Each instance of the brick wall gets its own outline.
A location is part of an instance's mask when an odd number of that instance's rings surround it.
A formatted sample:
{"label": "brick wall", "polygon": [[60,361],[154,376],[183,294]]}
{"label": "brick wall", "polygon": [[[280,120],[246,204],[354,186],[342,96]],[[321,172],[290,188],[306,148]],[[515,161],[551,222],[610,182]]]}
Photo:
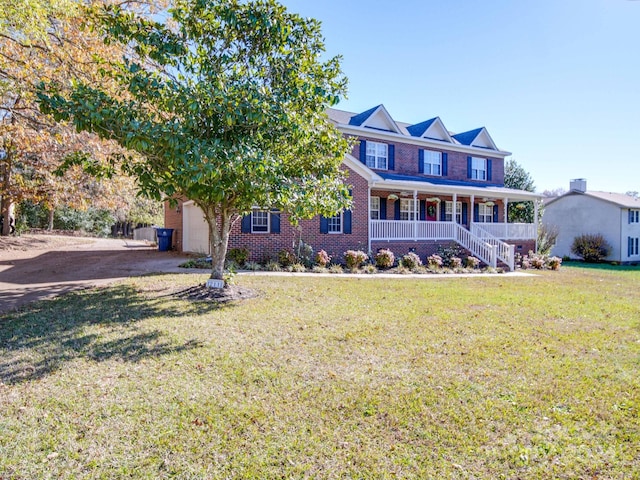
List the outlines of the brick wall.
{"label": "brick wall", "polygon": [[182,251],[183,242],[182,240],[183,236],[182,227],[182,217],[183,201],[179,200],[177,207],[172,208],[169,204],[169,202],[165,202],[164,207],[164,227],[174,229],[172,243],[172,248],[178,251]]}
{"label": "brick wall", "polygon": [[[430,149],[435,151],[446,152],[448,155],[448,175],[445,177],[434,177],[468,182],[480,185],[489,184],[493,185],[495,184],[504,185],[504,160],[500,158],[489,157],[483,154],[485,152],[478,152],[475,156],[492,159],[492,180],[487,182],[481,181],[475,181],[467,178],[467,158],[469,154],[444,149]],[[392,172],[397,174],[412,175],[420,175],[418,162],[419,156],[419,150],[425,148],[414,145],[402,143],[393,143],[395,146],[395,168]],[[360,141],[355,141],[352,154],[355,158],[360,159]],[[371,137],[358,137],[364,140],[392,144],[389,142],[384,141]],[[430,177],[425,175],[426,178]]]}

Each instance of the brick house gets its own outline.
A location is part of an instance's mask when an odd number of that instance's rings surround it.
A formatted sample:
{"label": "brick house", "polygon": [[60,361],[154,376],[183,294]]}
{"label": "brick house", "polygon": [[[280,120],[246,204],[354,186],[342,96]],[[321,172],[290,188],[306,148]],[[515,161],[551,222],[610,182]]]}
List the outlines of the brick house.
{"label": "brick house", "polygon": [[[352,152],[344,157],[343,168],[347,171],[353,198],[353,208],[330,218],[319,217],[301,222],[296,228],[287,221],[287,214],[256,209],[233,226],[228,248],[247,247],[253,260],[263,260],[286,248],[291,249],[301,239],[316,251],[323,249],[335,258],[341,258],[344,251],[355,248],[373,253],[381,248],[389,248],[398,256],[413,250],[422,257],[436,252],[440,245],[457,243],[489,265],[503,264],[513,268],[514,252],[535,250],[538,216],[536,208],[536,222],[531,224],[506,223],[506,212],[510,201],[533,201],[541,199],[536,193],[504,188],[504,158],[511,153],[498,149],[486,129],[482,128],[451,135],[438,117],[413,125],[394,121],[382,104],[359,114],[333,109],[328,110],[329,117],[346,136],[357,138]],[[174,245],[177,250],[204,253],[208,251],[208,232],[200,211],[191,201],[180,202],[176,209],[165,208],[165,227],[175,229]]]}

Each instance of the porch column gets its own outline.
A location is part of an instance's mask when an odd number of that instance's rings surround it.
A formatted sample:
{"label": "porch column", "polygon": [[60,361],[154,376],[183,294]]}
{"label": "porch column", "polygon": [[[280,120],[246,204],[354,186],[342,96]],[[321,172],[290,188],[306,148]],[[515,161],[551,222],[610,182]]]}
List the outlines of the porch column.
{"label": "porch column", "polygon": [[457,193],[454,193],[452,199],[452,204],[453,202],[452,209],[452,222],[455,223],[456,223],[457,206]]}
{"label": "porch column", "polygon": [[470,200],[470,205],[469,220],[469,228],[470,232],[472,230],[472,226],[474,222],[474,213],[475,195],[471,195]]}
{"label": "porch column", "polygon": [[504,238],[507,239],[509,238],[508,216],[508,205],[509,199],[505,197],[504,202],[504,225],[505,223],[504,230]]}
{"label": "porch column", "polygon": [[372,253],[371,244],[371,201],[370,203],[371,195],[371,190],[370,185],[368,185],[367,196],[367,216],[368,234],[367,232],[368,239],[367,237],[368,243],[368,253]]}
{"label": "porch column", "polygon": [[539,209],[538,200],[534,200],[534,214],[535,236],[535,251],[537,252],[538,237],[539,223]]}
{"label": "porch column", "polygon": [[418,240],[417,239],[418,229],[417,221],[418,223],[419,211],[419,203],[417,197],[417,190],[413,190],[414,206],[414,220],[413,218],[414,241]]}

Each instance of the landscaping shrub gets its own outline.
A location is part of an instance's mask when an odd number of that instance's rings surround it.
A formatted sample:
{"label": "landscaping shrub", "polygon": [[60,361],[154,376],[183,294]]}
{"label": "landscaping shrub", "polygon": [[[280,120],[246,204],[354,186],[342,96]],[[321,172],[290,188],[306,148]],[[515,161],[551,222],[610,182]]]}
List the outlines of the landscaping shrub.
{"label": "landscaping shrub", "polygon": [[282,271],[282,268],[279,262],[278,262],[271,260],[272,261],[268,261],[263,268],[267,271],[277,272]]}
{"label": "landscaping shrub", "polygon": [[344,273],[342,266],[338,264],[330,264],[327,270],[330,273],[335,274],[339,274]]}
{"label": "landscaping shrub", "polygon": [[545,255],[550,254],[551,250],[555,245],[559,234],[559,229],[555,226],[540,224],[538,231],[537,247],[538,253]]}
{"label": "landscaping shrub", "polygon": [[287,249],[283,249],[278,252],[278,263],[283,267],[287,267],[292,265],[297,262],[297,258],[295,254],[291,251]]}
{"label": "landscaping shrub", "polygon": [[[466,255],[466,252],[460,245],[452,243],[453,244],[439,246],[438,249],[437,255],[441,257],[443,262],[443,265],[452,268],[461,267],[461,258]],[[455,261],[454,260],[452,264],[452,258],[457,258],[460,262]]]}
{"label": "landscaping shrub", "polygon": [[544,269],[546,265],[546,260],[545,255],[543,255],[537,254],[531,251],[529,253],[529,259],[530,265],[532,268],[539,269]]}
{"label": "landscaping shrub", "polygon": [[323,249],[321,249],[321,250],[317,252],[315,258],[315,262],[321,267],[326,267],[329,263],[331,259],[331,256]]}
{"label": "landscaping shrub", "polygon": [[291,270],[294,272],[306,272],[306,266],[301,263],[295,263],[291,266]]}
{"label": "landscaping shrub", "polygon": [[391,250],[387,249],[380,249],[376,254],[374,258],[376,266],[379,268],[386,269],[390,268],[394,265],[395,261],[395,256]]}
{"label": "landscaping shrub", "polygon": [[246,270],[257,271],[262,269],[260,268],[262,268],[260,264],[256,262],[255,262],[250,261],[245,263],[244,267]]}
{"label": "landscaping shrub", "polygon": [[305,267],[312,268],[314,261],[314,252],[312,247],[301,240],[300,241],[296,249],[297,255],[297,263],[303,264]]}
{"label": "landscaping shrub", "polygon": [[436,254],[434,254],[427,257],[427,263],[429,268],[434,269],[438,269],[442,267],[443,265],[443,261],[442,257]]}
{"label": "landscaping shrub", "polygon": [[470,268],[473,269],[477,268],[480,264],[480,260],[477,258],[473,256],[467,256],[464,260],[464,264],[466,268]]}
{"label": "landscaping shrub", "polygon": [[449,258],[448,265],[451,268],[460,268],[462,265],[462,259],[458,257],[454,256],[453,256]]}
{"label": "landscaping shrub", "polygon": [[250,254],[249,250],[246,248],[233,248],[228,251],[227,256],[227,260],[235,262],[239,266],[245,266]]}
{"label": "landscaping shrub", "polygon": [[548,258],[547,262],[548,266],[551,270],[559,270],[560,267],[562,263],[562,259],[556,256],[555,256]]}
{"label": "landscaping shrub", "polygon": [[571,246],[571,252],[580,257],[586,262],[599,262],[605,259],[609,254],[612,249],[602,234],[585,234],[575,238]]}
{"label": "landscaping shrub", "polygon": [[374,274],[378,271],[375,265],[371,264],[366,264],[368,265],[365,265],[362,271],[367,274]]}
{"label": "landscaping shrub", "polygon": [[418,266],[422,266],[422,262],[418,255],[414,252],[410,252],[402,257],[400,261],[401,265],[407,269],[412,270],[418,267]]}
{"label": "landscaping shrub", "polygon": [[355,270],[359,268],[363,263],[367,261],[369,257],[365,252],[358,250],[349,250],[343,253],[346,265],[349,270]]}

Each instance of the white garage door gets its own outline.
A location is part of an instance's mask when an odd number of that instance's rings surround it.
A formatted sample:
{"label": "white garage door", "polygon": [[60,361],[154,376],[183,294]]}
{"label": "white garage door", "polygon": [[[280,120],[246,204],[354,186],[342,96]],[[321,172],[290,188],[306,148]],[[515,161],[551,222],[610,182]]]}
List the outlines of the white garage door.
{"label": "white garage door", "polygon": [[183,251],[188,252],[208,254],[209,248],[208,225],[204,219],[203,214],[200,208],[192,204],[183,205]]}

